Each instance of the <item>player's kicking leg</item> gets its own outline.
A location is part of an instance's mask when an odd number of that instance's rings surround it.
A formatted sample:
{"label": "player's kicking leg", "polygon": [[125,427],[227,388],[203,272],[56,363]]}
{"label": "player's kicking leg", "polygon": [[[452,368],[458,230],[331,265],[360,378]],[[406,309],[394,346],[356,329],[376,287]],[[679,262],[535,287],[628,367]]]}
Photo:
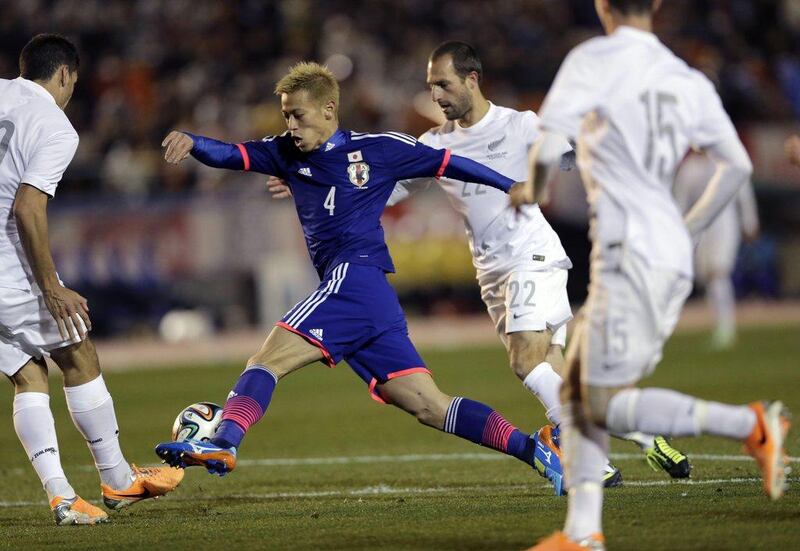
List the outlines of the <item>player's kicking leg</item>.
{"label": "player's kicking leg", "polygon": [[237,451],[247,431],[265,415],[275,388],[280,378],[306,365],[324,358],[323,350],[311,344],[302,337],[282,327],[274,327],[257,354],[250,358],[246,368],[229,394],[224,406],[222,420],[213,438],[208,443],[192,440],[180,442],[163,442],[156,447],[156,453],[167,463],[175,467],[203,466],[211,473],[222,476],[234,470],[236,465]]}
{"label": "player's kicking leg", "polygon": [[441,392],[428,372],[417,372],[387,380],[384,384],[376,385],[375,389],[383,400],[411,414],[421,423],[517,458],[533,468],[552,483],[557,495],[562,495],[564,491],[560,453],[555,452],[541,440],[539,433],[527,434],[510,423],[499,413],[485,404],[462,397],[453,397]]}
{"label": "player's kicking leg", "polygon": [[82,341],[50,351],[51,357],[64,373],[64,389],[68,409],[76,427],[85,439],[93,457],[101,479],[101,491],[104,503],[109,509],[119,510],[144,499],[159,497],[175,489],[184,476],[182,471],[165,467],[141,468],[128,464],[123,455],[119,441],[119,432],[112,398],[107,389],[101,373],[95,348],[88,337]]}

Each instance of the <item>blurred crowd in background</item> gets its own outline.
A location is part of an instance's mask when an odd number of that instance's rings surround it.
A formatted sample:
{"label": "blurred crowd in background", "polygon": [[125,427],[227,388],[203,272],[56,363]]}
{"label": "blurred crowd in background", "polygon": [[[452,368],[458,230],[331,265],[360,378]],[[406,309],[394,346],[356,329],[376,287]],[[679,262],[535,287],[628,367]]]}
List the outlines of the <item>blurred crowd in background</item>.
{"label": "blurred crowd in background", "polygon": [[[280,0],[134,0],[5,0],[0,21],[0,75],[7,78],[17,75],[17,53],[34,33],[55,30],[77,41],[82,58],[81,79],[68,112],[81,136],[81,147],[59,193],[108,193],[135,196],[220,187],[220,176],[196,170],[173,171],[159,162],[159,143],[169,128],[187,128],[235,141],[283,131],[273,85],[290,64],[305,58],[326,62],[342,81],[342,124],[357,130],[396,129],[418,134],[430,126],[413,103],[423,89],[427,56],[437,44],[450,38],[468,41],[476,47],[485,64],[485,89],[499,104],[536,109],[568,50],[580,41],[601,31],[590,0]],[[800,1],[794,0],[666,0],[657,18],[659,35],[671,48],[717,83],[725,105],[737,124],[766,120],[785,121],[800,117]]]}
{"label": "blurred crowd in background", "polygon": [[[163,162],[159,144],[170,128],[185,129],[232,142],[285,131],[273,87],[291,64],[307,58],[326,63],[343,87],[340,117],[344,127],[360,131],[399,130],[417,135],[429,128],[436,113],[425,85],[426,60],[433,47],[446,40],[464,40],[475,46],[484,63],[484,93],[499,105],[537,110],[565,54],[579,42],[602,32],[591,0],[3,0],[0,21],[0,78],[16,78],[18,51],[37,32],[58,32],[77,42],[81,57],[80,78],[67,112],[82,140],[51,207],[51,240],[62,279],[91,299],[94,329],[98,335],[152,333],[170,312],[203,312],[201,327],[234,328],[254,323],[268,324],[315,285],[290,201],[271,201],[260,176],[208,169],[192,161],[175,168]],[[738,290],[771,297],[800,295],[800,173],[783,161],[782,142],[800,118],[800,0],[666,0],[656,18],[656,33],[680,56],[714,81],[753,158],[763,233],[738,272],[754,274]],[[393,279],[408,311],[424,314],[482,310],[461,222],[440,195],[395,207],[383,220],[399,272]],[[580,304],[585,292],[587,273],[586,208],[576,176],[547,214],[575,264],[570,276],[570,298]]]}

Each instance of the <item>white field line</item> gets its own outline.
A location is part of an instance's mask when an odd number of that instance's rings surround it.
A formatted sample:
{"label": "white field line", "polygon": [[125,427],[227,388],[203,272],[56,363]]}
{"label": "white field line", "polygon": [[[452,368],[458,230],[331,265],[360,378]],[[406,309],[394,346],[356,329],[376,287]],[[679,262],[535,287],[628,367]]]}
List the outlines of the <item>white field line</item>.
{"label": "white field line", "polygon": [[[490,486],[478,485],[441,487],[397,487],[381,484],[380,485],[349,489],[324,491],[308,491],[232,494],[201,498],[170,496],[170,501],[211,501],[219,499],[236,499],[262,501],[282,499],[335,497],[339,498],[402,495],[484,494],[522,492],[534,489],[550,489],[550,485],[544,484],[527,485],[521,484]],[[686,486],[731,485],[761,483],[761,478],[749,477],[747,478],[731,478],[696,480],[625,481],[623,487],[651,487],[681,485]],[[0,501],[0,508],[10,508],[43,505],[47,502],[43,501]],[[98,505],[101,500],[88,500]],[[796,479],[788,479],[789,482],[796,482]]]}
{"label": "white field line", "polygon": [[[510,457],[499,453],[488,453],[477,452],[473,453],[423,454],[382,455],[326,457],[289,458],[238,459],[236,468],[247,467],[263,467],[333,465],[366,464],[399,463],[407,463],[433,461],[495,461],[512,459]],[[690,461],[722,461],[745,462],[753,461],[751,457],[743,455],[689,454]],[[609,458],[615,461],[638,460],[643,458],[642,453],[612,453]],[[29,471],[24,468],[12,468],[5,471],[5,475],[18,476]],[[72,469],[84,472],[90,472],[95,470],[94,465],[80,465]],[[790,463],[800,463],[800,457],[789,457]]]}

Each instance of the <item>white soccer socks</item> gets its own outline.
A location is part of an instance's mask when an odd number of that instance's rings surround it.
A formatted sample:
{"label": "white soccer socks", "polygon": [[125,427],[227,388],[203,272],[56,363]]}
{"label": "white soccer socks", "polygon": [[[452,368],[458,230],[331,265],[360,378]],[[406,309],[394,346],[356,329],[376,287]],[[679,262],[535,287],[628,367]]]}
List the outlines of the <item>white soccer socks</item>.
{"label": "white soccer socks", "polygon": [[544,407],[547,419],[554,425],[560,425],[561,421],[561,407],[559,395],[562,379],[553,369],[550,363],[546,362],[542,362],[535,367],[523,380],[523,385],[538,398]]}
{"label": "white soccer socks", "polygon": [[627,389],[619,392],[609,401],[606,421],[608,429],[613,432],[625,433],[635,431],[668,436],[694,436],[703,433],[743,440],[749,435],[756,421],[754,412],[748,406],[734,406],[702,400],[670,390],[657,388]]}
{"label": "white soccer socks", "polygon": [[119,442],[118,429],[112,398],[107,389],[101,374],[95,379],[87,383],[72,387],[64,387],[67,405],[74,423],[84,437],[91,452],[103,483],[115,489],[124,489],[130,486],[133,480],[131,470],[122,453]]}
{"label": "white soccer socks", "polygon": [[609,437],[608,432],[588,422],[581,430],[575,423],[574,408],[580,407],[576,404],[568,403],[563,406],[563,422],[561,430],[561,441],[563,453],[563,467],[568,489],[568,508],[564,532],[574,541],[579,541],[598,533],[602,533],[603,469],[606,463],[609,446]]}
{"label": "white soccer socks", "polygon": [[58,445],[53,416],[49,406],[49,395],[45,393],[33,392],[23,392],[15,395],[13,403],[13,421],[16,432],[48,496],[48,501],[52,501],[54,497],[59,496],[70,499],[76,496],[75,492],[68,482],[61,465]]}
{"label": "white soccer socks", "polygon": [[726,348],[732,345],[736,339],[735,298],[734,290],[729,274],[721,277],[716,277],[709,281],[706,287],[707,299],[714,311],[716,326],[713,339],[714,345],[720,348]]}

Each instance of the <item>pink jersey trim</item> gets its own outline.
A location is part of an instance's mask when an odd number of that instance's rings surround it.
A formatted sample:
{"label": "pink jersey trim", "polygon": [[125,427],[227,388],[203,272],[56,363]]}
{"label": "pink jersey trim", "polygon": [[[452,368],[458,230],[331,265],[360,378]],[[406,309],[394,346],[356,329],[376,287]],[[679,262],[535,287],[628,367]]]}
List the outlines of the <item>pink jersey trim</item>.
{"label": "pink jersey trim", "polygon": [[437,179],[441,178],[449,162],[451,155],[450,149],[446,149],[444,157],[441,165],[439,168],[435,177]]}
{"label": "pink jersey trim", "polygon": [[244,167],[243,170],[246,171],[250,171],[250,161],[249,156],[246,149],[244,145],[238,142],[237,146],[243,158]]}
{"label": "pink jersey trim", "polygon": [[327,349],[321,342],[306,334],[294,328],[283,322],[279,321],[275,325],[300,336],[313,345],[319,348],[322,352],[326,363],[330,368],[336,368],[336,363]]}
{"label": "pink jersey trim", "polygon": [[[387,380],[391,380],[400,377],[417,373],[426,373],[432,376],[432,374],[426,367],[416,367],[402,370],[395,372],[389,374]],[[375,387],[378,384],[377,379],[373,378],[369,385],[369,392],[372,399],[382,404],[387,404],[380,396]]]}

